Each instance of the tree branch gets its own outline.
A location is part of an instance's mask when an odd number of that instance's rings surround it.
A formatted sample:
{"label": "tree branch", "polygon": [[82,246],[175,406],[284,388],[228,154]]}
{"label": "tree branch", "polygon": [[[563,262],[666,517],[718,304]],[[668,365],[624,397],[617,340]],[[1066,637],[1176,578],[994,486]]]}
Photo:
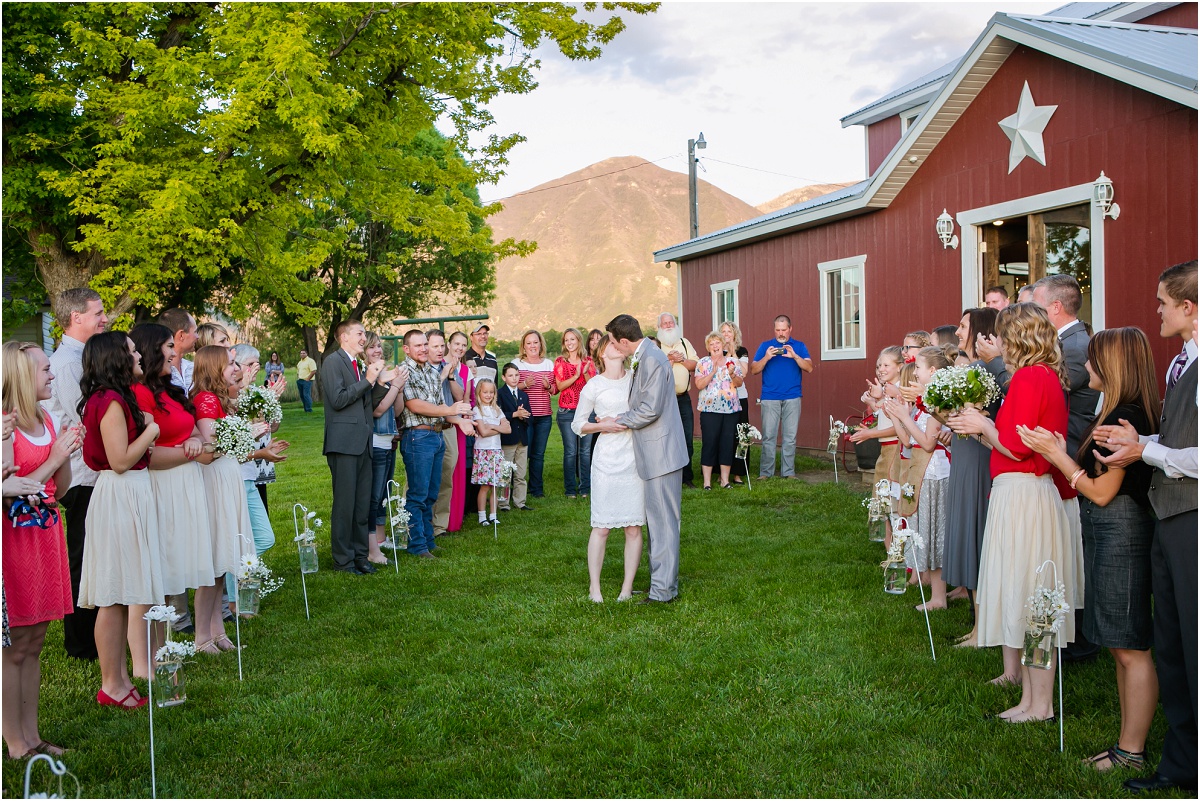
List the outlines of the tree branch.
{"label": "tree branch", "polygon": [[333,50],[328,56],[329,60],[336,60],[349,46],[366,28],[375,16],[379,13],[379,9],[372,9],[365,16],[348,38],[344,38],[340,45]]}

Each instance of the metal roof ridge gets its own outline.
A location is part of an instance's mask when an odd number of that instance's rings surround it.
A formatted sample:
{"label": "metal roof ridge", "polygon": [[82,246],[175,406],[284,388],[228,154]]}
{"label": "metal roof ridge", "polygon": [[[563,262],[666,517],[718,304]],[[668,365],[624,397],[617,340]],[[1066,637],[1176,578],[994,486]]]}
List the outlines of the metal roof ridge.
{"label": "metal roof ridge", "polygon": [[[844,122],[863,113],[909,94],[941,82],[953,72],[955,67],[961,60],[961,55],[959,58],[944,64],[935,69],[915,78],[911,81],[892,90],[868,104],[840,118],[840,122]],[[923,82],[916,83],[924,78],[929,78]]]}
{"label": "metal roof ridge", "polygon": [[1171,26],[1150,25],[1141,23],[1131,23],[1107,20],[1080,19],[1042,15],[1037,15],[999,12],[1008,18],[1067,25],[1075,25],[1136,30],[1153,33],[1167,33],[1188,35],[1194,37],[1198,35],[1197,29]]}

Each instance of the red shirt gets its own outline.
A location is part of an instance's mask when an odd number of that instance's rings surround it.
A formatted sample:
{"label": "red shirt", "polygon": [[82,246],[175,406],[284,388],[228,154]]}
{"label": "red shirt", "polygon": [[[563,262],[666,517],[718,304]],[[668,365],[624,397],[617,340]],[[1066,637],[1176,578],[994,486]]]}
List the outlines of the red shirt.
{"label": "red shirt", "polygon": [[[534,382],[526,385],[525,390],[529,399],[531,416],[547,416],[551,414],[551,405],[550,396],[554,392],[553,375],[554,368],[548,359],[544,359],[535,366],[520,359],[514,360],[514,364],[518,367],[521,383]],[[551,379],[551,390],[542,387],[542,382],[548,375]]]}
{"label": "red shirt", "polygon": [[1000,443],[1017,458],[1011,459],[994,449],[990,458],[990,471],[993,479],[1004,473],[1023,472],[1041,476],[1052,470],[1051,465],[1044,456],[1036,453],[1022,443],[1016,429],[1019,424],[1033,429],[1039,426],[1065,436],[1067,431],[1068,413],[1066,395],[1056,373],[1043,363],[1018,369],[1011,379],[1008,390],[996,418],[996,426]]}
{"label": "red shirt", "polygon": [[159,393],[158,400],[164,408],[160,408],[149,388],[142,383],[134,384],[133,390],[140,410],[151,414],[161,430],[157,445],[164,447],[177,447],[191,437],[195,426],[195,417],[190,413],[177,401],[172,398],[165,392]]}
{"label": "red shirt", "polygon": [[[100,422],[111,405],[116,402],[123,411],[126,419],[129,443],[136,439],[136,430],[131,411],[118,393],[112,390],[103,390],[92,395],[86,403],[83,416],[81,421],[87,433],[84,438],[82,449],[83,458],[86,465],[97,472],[112,469],[108,462],[102,436]],[[136,470],[145,469],[149,463],[149,455],[148,450],[131,469]]]}
{"label": "red shirt", "polygon": [[558,405],[560,409],[572,410],[577,408],[581,392],[589,379],[597,375],[594,363],[591,359],[583,359],[580,365],[573,364],[561,356],[556,359],[554,366],[554,379],[559,382],[574,378],[582,366],[584,376],[583,380],[573,383],[560,391]]}
{"label": "red shirt", "polygon": [[215,393],[204,391],[199,393],[192,399],[196,410],[196,419],[220,419],[226,417],[226,412],[219,399]]}

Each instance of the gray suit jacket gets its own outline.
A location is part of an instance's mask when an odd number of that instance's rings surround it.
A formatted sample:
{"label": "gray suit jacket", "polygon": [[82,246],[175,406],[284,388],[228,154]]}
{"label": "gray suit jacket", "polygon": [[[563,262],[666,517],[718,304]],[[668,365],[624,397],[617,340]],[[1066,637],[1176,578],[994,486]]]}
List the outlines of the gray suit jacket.
{"label": "gray suit jacket", "polygon": [[650,341],[643,339],[638,356],[638,364],[633,376],[629,401],[630,410],[618,416],[617,420],[633,430],[635,458],[640,478],[650,480],[682,469],[689,461],[682,423],[675,394],[674,380],[669,361],[663,352]]}
{"label": "gray suit jacket", "polygon": [[356,379],[350,358],[341,348],[323,360],[320,370],[324,396],[324,434],[323,455],[332,453],[358,455],[368,451],[371,444],[374,420],[370,404],[372,384],[364,379]]}
{"label": "gray suit jacket", "polygon": [[1066,437],[1068,454],[1074,457],[1088,428],[1094,420],[1099,398],[1099,392],[1088,388],[1089,378],[1084,364],[1087,360],[1087,349],[1090,338],[1083,324],[1079,322],[1071,326],[1060,335],[1058,339],[1070,382],[1068,398],[1069,416]]}

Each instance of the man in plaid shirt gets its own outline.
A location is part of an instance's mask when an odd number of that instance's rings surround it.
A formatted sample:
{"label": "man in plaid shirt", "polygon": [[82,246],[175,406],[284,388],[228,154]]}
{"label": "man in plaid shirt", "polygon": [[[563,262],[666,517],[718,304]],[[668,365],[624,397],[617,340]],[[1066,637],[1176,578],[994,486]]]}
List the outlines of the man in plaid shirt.
{"label": "man in plaid shirt", "polygon": [[408,371],[408,379],[404,387],[405,406],[401,421],[403,428],[400,445],[408,483],[406,507],[411,519],[407,552],[411,555],[429,559],[434,558],[433,509],[439,493],[445,443],[441,432],[443,419],[450,416],[471,414],[470,403],[463,401],[448,405],[444,403],[440,370],[429,362],[427,336],[416,328],[405,333],[403,346],[406,356],[404,364]]}

